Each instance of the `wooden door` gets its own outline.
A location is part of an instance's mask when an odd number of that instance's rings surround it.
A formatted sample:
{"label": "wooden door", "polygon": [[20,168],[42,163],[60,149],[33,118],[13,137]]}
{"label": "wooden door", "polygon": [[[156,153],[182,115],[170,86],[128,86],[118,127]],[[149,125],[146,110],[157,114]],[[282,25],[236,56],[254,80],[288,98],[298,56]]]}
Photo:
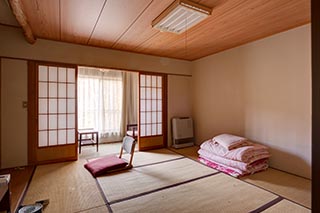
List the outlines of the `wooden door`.
{"label": "wooden door", "polygon": [[57,64],[29,62],[28,87],[28,103],[29,101],[28,114],[29,129],[28,133],[29,147],[29,163],[36,164],[65,161],[66,160],[77,160],[77,109],[76,105],[77,101],[77,67],[72,65]]}
{"label": "wooden door", "polygon": [[140,73],[139,76],[139,140],[139,150],[145,150],[166,147],[167,143],[167,130],[166,132],[167,124],[167,109],[166,105],[167,101],[166,86],[166,82],[167,80],[166,75],[154,74]]}

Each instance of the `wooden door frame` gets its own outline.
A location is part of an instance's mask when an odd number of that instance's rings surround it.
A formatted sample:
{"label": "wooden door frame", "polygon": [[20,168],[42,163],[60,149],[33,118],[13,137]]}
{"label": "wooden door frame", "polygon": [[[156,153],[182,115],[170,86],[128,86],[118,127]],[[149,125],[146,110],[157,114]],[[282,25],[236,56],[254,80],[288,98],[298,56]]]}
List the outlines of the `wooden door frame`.
{"label": "wooden door frame", "polygon": [[316,212],[320,212],[320,150],[320,133],[319,129],[320,127],[320,0],[311,0],[311,11],[312,49],[312,211]]}
{"label": "wooden door frame", "polygon": [[[34,61],[28,60],[28,165],[34,165],[48,163],[52,163],[65,161],[78,160],[78,150],[77,152],[78,144],[78,138],[76,133],[77,131],[77,101],[75,104],[75,144],[75,155],[71,157],[61,158],[58,160],[51,160],[43,161],[39,162],[36,157],[37,153],[36,151],[38,148],[38,138],[37,119],[36,119],[38,115],[37,110],[37,103],[38,99],[37,90],[37,82],[36,78],[37,74],[37,65],[54,66],[62,66],[76,68],[76,76],[75,80],[77,86],[77,70],[78,66],[77,65],[62,63],[58,63],[38,61]],[[51,146],[53,147],[57,147],[70,146],[74,144],[65,144],[67,145]],[[77,97],[77,88],[75,88],[75,97]]]}
{"label": "wooden door frame", "polygon": [[139,131],[138,138],[138,149],[142,151],[144,150],[148,150],[166,147],[168,146],[168,138],[167,140],[168,134],[167,130],[168,126],[168,112],[167,114],[168,108],[168,75],[164,73],[148,72],[143,71],[139,71],[138,82],[138,129],[139,129],[140,123],[140,74],[151,75],[162,76],[163,84],[163,90],[162,94],[163,98],[163,128],[163,145],[159,146],[151,146],[147,148],[140,147],[139,139],[140,137],[140,131]]}
{"label": "wooden door frame", "polygon": [[2,112],[2,103],[1,101],[2,97],[1,99],[2,85],[2,57],[0,57],[0,168],[2,168],[1,160],[2,158],[1,149],[2,151],[2,120],[1,116]]}
{"label": "wooden door frame", "polygon": [[36,127],[36,121],[35,117],[37,116],[36,111],[36,93],[37,89],[35,73],[36,66],[36,62],[34,61],[28,61],[28,113],[28,164],[31,165],[36,165],[37,163],[35,149],[36,151],[36,144],[37,138],[35,133],[37,132]]}

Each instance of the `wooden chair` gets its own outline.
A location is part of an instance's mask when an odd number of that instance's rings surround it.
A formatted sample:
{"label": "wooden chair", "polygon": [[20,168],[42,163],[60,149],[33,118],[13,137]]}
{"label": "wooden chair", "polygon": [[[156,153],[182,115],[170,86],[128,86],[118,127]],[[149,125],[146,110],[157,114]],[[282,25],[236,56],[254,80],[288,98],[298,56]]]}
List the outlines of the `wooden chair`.
{"label": "wooden chair", "polygon": [[[85,164],[84,167],[95,177],[108,173],[124,170],[132,168],[132,165],[133,157],[135,149],[136,141],[133,137],[127,136],[126,135],[123,139],[122,144],[120,151],[119,157],[115,155],[111,155],[99,158],[91,161]],[[122,156],[124,151],[130,154],[129,162],[122,158]]]}
{"label": "wooden chair", "polygon": [[121,160],[123,152],[124,151],[130,154],[130,158],[128,163],[126,167],[128,168],[132,168],[132,162],[135,149],[136,142],[135,138],[129,136],[125,136],[123,139],[122,145],[120,151],[119,157]]}
{"label": "wooden chair", "polygon": [[128,124],[127,126],[126,135],[129,136],[130,136],[137,140],[138,134],[138,125],[136,124]]}

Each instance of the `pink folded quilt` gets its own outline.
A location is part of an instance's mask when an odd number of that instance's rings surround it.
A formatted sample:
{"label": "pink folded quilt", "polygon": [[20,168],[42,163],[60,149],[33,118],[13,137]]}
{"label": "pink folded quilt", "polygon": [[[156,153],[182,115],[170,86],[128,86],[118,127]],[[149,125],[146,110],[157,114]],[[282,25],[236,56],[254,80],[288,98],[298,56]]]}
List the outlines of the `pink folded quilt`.
{"label": "pink folded quilt", "polygon": [[234,170],[236,169],[225,167],[227,166],[220,165],[214,162],[208,160],[203,157],[199,157],[199,161],[204,164],[210,167],[225,173],[234,177],[238,177],[244,175],[240,173],[238,172],[240,171]]}
{"label": "pink folded quilt", "polygon": [[207,151],[202,149],[201,148],[198,152],[200,156],[205,158],[208,160],[213,161],[226,166],[241,170],[241,171],[250,172],[253,168],[253,166],[255,162],[247,163],[239,161],[232,160],[222,157],[218,156]]}
{"label": "pink folded quilt", "polygon": [[247,175],[256,173],[262,171],[266,170],[268,168],[268,164],[266,160],[262,160],[255,162],[255,164],[253,168],[249,173],[249,171],[245,172],[231,167],[229,167],[207,159],[204,157],[200,156],[199,159],[199,161],[208,166],[215,169],[225,173],[234,177],[239,177]]}
{"label": "pink folded quilt", "polygon": [[238,136],[230,134],[222,134],[215,136],[212,140],[217,143],[224,147],[228,150],[231,150],[241,146],[246,145],[246,143],[247,139],[243,137]]}
{"label": "pink folded quilt", "polygon": [[250,163],[260,159],[271,157],[267,147],[262,145],[247,141],[247,146],[245,146],[230,150],[227,149],[223,146],[211,140],[206,140],[208,141],[203,142],[200,147],[202,149],[218,156],[232,160],[239,161],[246,163]]}

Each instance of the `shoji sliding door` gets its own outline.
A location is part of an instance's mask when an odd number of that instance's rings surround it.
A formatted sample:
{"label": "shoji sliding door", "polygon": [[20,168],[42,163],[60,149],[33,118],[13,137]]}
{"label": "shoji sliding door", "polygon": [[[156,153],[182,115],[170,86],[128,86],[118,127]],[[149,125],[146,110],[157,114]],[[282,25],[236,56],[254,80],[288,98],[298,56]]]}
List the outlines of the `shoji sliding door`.
{"label": "shoji sliding door", "polygon": [[167,125],[166,100],[166,76],[164,75],[150,74],[140,73],[139,78],[139,138],[139,150],[145,150],[149,149],[165,147],[167,142],[166,138],[167,136],[166,129]]}
{"label": "shoji sliding door", "polygon": [[29,121],[32,127],[29,131],[29,145],[33,145],[29,149],[29,159],[34,163],[43,163],[77,159],[77,110],[76,106],[77,100],[76,90],[77,86],[77,67],[67,65],[40,63],[29,63],[29,85],[29,89],[34,90],[29,92]]}

